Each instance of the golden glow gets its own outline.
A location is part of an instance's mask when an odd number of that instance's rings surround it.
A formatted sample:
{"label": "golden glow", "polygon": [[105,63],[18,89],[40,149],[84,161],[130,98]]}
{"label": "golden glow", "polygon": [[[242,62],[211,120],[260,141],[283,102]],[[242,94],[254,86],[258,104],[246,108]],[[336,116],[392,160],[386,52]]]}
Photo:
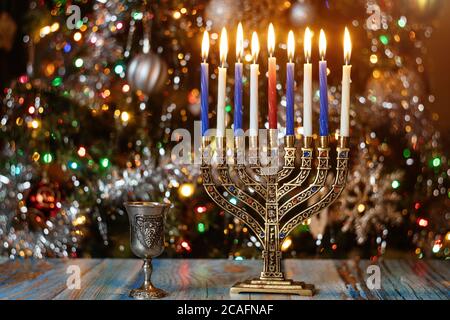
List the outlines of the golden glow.
{"label": "golden glow", "polygon": [[359,204],[357,208],[357,209],[359,213],[363,213],[365,210],[365,205],[363,204]]}
{"label": "golden glow", "polygon": [[209,52],[209,35],[207,31],[205,31],[203,35],[202,44],[202,48],[201,53],[203,61],[206,62]]}
{"label": "golden glow", "polygon": [[31,120],[30,127],[34,129],[38,129],[40,125],[40,122],[37,120],[33,120],[32,122]]}
{"label": "golden glow", "polygon": [[86,217],[84,216],[80,216],[78,217],[73,221],[73,225],[76,226],[85,224],[86,220]]}
{"label": "golden glow", "polygon": [[347,27],[345,28],[344,37],[344,59],[346,64],[349,64],[351,55],[352,48],[351,37],[350,39],[350,34]]}
{"label": "golden glow", "polygon": [[320,31],[319,42],[319,51],[321,59],[323,60],[325,59],[327,44],[326,37],[324,32],[322,28]]}
{"label": "golden glow", "polygon": [[376,54],[372,54],[370,57],[370,61],[372,64],[376,64],[378,62],[378,58]]}
{"label": "golden glow", "polygon": [[292,30],[290,31],[289,31],[288,35],[287,52],[289,61],[292,62],[293,56],[294,58],[295,47],[295,43],[294,34]]}
{"label": "golden glow", "polygon": [[194,193],[195,189],[193,184],[189,183],[185,183],[181,185],[178,190],[179,194],[182,198],[186,198],[191,197]]}
{"label": "golden glow", "polygon": [[121,120],[124,122],[128,122],[130,120],[130,116],[128,112],[125,111],[121,113]]}
{"label": "golden glow", "polygon": [[179,19],[181,17],[181,13],[179,11],[175,11],[173,14],[174,19]]}
{"label": "golden glow", "polygon": [[260,48],[259,40],[256,32],[253,32],[252,37],[251,44],[251,48],[253,60],[253,63],[256,63],[259,54]]}
{"label": "golden glow", "polygon": [[312,36],[312,35],[311,31],[308,26],[305,31],[304,40],[304,52],[306,61],[308,64],[311,58]]}
{"label": "golden glow", "polygon": [[268,29],[268,49],[270,56],[272,56],[274,52],[275,48],[275,33],[274,28],[272,23],[270,23]]}
{"label": "golden glow", "polygon": [[426,7],[429,3],[429,0],[420,0],[416,1],[418,2],[419,9],[422,10],[426,9]]}
{"label": "golden glow", "polygon": [[51,33],[52,32],[56,32],[59,28],[59,24],[60,23],[56,22],[52,24],[50,28]]}
{"label": "golden glow", "polygon": [[236,59],[240,62],[244,54],[244,45],[243,28],[241,23],[240,21],[237,28],[236,41]]}
{"label": "golden glow", "polygon": [[281,247],[282,251],[285,251],[289,249],[289,248],[292,244],[292,240],[289,236],[283,243]]}
{"label": "golden glow", "polygon": [[227,32],[225,27],[223,28],[222,29],[220,39],[220,60],[223,68],[226,61],[228,51],[228,47]]}

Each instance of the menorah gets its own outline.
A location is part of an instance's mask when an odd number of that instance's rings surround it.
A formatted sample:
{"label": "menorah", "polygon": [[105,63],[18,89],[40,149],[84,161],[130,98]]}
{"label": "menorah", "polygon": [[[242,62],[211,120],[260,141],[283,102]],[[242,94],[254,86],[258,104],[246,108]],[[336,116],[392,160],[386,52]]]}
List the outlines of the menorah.
{"label": "menorah", "polygon": [[[234,145],[227,154],[225,137],[215,137],[215,144],[212,145],[210,136],[204,136],[202,142],[202,162],[201,169],[204,187],[207,193],[218,206],[247,225],[262,245],[263,267],[260,277],[237,283],[231,289],[231,293],[280,293],[312,296],[315,291],[314,285],[285,278],[282,268],[282,256],[281,245],[291,231],[299,225],[333,203],[340,195],[345,186],[348,168],[348,137],[338,137],[336,152],[336,171],[333,182],[327,184],[327,177],[330,170],[330,149],[328,136],[321,136],[318,140],[317,155],[314,156],[314,137],[303,137],[299,166],[296,161],[297,150],[294,136],[284,136],[284,148],[279,147],[276,129],[267,129],[268,139],[267,147],[262,146],[261,137],[249,136],[248,156],[246,156],[245,136],[235,136]],[[274,159],[281,159],[280,164],[274,163]],[[316,163],[315,175],[311,174]],[[263,158],[273,160],[263,162]]]}

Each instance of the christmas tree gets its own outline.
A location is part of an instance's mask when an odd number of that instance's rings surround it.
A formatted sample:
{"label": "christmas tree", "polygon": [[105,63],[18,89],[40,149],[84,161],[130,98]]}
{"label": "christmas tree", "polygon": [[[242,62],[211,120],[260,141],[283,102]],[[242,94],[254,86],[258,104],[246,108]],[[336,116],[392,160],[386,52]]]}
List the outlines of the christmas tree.
{"label": "christmas tree", "polygon": [[[293,29],[297,35],[297,47],[303,47],[302,34],[307,25],[313,30],[326,29],[331,39],[340,39],[345,26],[349,27],[355,44],[353,54],[351,126],[352,162],[348,185],[339,203],[304,224],[284,242],[283,249],[290,256],[346,257],[351,253],[373,258],[400,251],[420,257],[448,257],[450,253],[449,216],[450,198],[448,146],[436,129],[435,118],[427,109],[436,99],[429,90],[425,59],[427,41],[432,35],[431,22],[440,4],[435,1],[290,1],[174,1],[145,2],[128,0],[68,1],[27,1],[23,28],[16,31],[27,57],[26,68],[3,88],[0,118],[0,254],[12,257],[71,256],[131,256],[128,241],[128,223],[122,203],[127,200],[171,201],[173,207],[168,218],[166,256],[251,258],[259,255],[258,242],[244,225],[216,207],[203,191],[197,166],[178,166],[172,162],[170,151],[176,143],[171,136],[176,128],[186,128],[192,132],[200,113],[200,45],[203,31],[209,31],[211,44],[210,63],[218,66],[218,40],[221,27],[233,28],[241,21],[246,32],[245,57],[251,59],[249,39],[252,30],[264,35],[268,24],[273,21],[280,36]],[[339,127],[340,72],[331,72],[329,76],[330,128]],[[0,29],[4,35],[0,47],[8,51],[19,23],[5,9]],[[295,115],[298,138],[302,131],[302,87],[298,81],[295,93]],[[285,124],[285,74],[278,77],[279,125]],[[233,78],[228,77],[226,119],[231,124],[233,113],[232,96]],[[328,57],[331,71],[343,61],[339,50],[333,50]],[[267,114],[267,97],[263,94],[260,98],[261,114]],[[261,70],[266,70],[267,51],[261,50]],[[286,50],[286,39],[279,38],[277,50]],[[314,97],[314,118],[318,118],[318,93]],[[248,91],[248,70],[244,68],[244,92]],[[261,80],[260,93],[266,92],[266,81]],[[295,62],[302,63],[302,54],[296,54]],[[212,87],[210,105],[216,104]],[[218,70],[211,70],[211,84]],[[267,122],[260,118],[260,128]],[[300,70],[295,78],[303,79]]]}

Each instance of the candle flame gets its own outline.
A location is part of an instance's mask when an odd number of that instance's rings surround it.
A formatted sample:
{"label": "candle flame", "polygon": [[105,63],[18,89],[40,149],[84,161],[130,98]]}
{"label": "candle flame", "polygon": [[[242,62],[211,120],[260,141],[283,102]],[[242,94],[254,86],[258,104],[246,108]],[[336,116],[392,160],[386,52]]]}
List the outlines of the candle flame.
{"label": "candle flame", "polygon": [[223,68],[226,61],[228,51],[228,47],[227,32],[225,27],[223,27],[221,32],[220,43],[220,60]]}
{"label": "candle flame", "polygon": [[268,50],[271,57],[274,52],[275,48],[275,33],[274,28],[272,23],[270,23],[268,29]]}
{"label": "candle flame", "polygon": [[309,63],[311,56],[312,39],[312,35],[311,31],[308,26],[305,31],[304,40],[304,51],[306,62]]}
{"label": "candle flame", "polygon": [[345,28],[344,37],[344,59],[346,64],[349,64],[351,55],[352,48],[351,37],[350,39],[350,34],[347,27]]}
{"label": "candle flame", "polygon": [[207,31],[205,31],[203,35],[202,43],[202,47],[201,52],[202,58],[205,62],[206,61],[208,56],[209,50],[209,35]]}
{"label": "candle flame", "polygon": [[288,38],[287,49],[288,58],[291,62],[294,56],[295,48],[295,43],[294,34],[292,30],[290,30],[288,34]]}
{"label": "candle flame", "polygon": [[320,30],[319,43],[319,51],[321,59],[323,60],[325,59],[327,43],[325,33],[323,30],[323,29]]}
{"label": "candle flame", "polygon": [[240,21],[237,28],[236,45],[236,57],[239,63],[242,58],[244,54],[244,47],[243,28],[241,23]]}
{"label": "candle flame", "polygon": [[252,51],[253,63],[256,64],[256,60],[257,61],[260,49],[260,46],[258,36],[256,32],[253,32],[252,34],[251,51]]}

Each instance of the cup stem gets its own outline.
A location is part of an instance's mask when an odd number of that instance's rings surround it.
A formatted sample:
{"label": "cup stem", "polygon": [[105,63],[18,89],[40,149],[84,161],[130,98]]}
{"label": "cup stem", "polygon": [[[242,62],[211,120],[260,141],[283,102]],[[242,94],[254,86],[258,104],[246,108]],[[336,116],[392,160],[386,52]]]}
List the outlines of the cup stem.
{"label": "cup stem", "polygon": [[144,288],[149,289],[150,289],[154,288],[152,283],[151,281],[152,271],[153,273],[152,259],[150,258],[146,258],[148,259],[144,259],[143,269],[144,273]]}

